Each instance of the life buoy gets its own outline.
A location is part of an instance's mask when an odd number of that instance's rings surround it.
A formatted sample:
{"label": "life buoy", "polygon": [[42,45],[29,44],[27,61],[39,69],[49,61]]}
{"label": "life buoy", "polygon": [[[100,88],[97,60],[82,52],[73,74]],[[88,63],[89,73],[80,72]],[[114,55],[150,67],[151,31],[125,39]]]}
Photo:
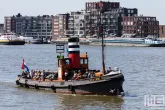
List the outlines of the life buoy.
{"label": "life buoy", "polygon": [[56,92],[56,88],[53,84],[51,87],[51,89],[55,92]]}
{"label": "life buoy", "polygon": [[35,85],[35,89],[39,89],[39,87],[36,83]]}
{"label": "life buoy", "polygon": [[16,80],[16,85],[20,85],[19,80]]}

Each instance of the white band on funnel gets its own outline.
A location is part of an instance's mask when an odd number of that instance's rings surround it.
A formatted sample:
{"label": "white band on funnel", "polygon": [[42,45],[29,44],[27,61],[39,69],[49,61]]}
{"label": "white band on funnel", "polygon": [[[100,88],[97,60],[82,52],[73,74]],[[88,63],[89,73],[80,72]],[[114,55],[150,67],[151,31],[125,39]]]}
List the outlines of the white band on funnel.
{"label": "white band on funnel", "polygon": [[80,49],[78,48],[69,48],[69,51],[80,51]]}
{"label": "white band on funnel", "polygon": [[79,45],[79,42],[69,42],[68,44],[69,46],[72,45]]}

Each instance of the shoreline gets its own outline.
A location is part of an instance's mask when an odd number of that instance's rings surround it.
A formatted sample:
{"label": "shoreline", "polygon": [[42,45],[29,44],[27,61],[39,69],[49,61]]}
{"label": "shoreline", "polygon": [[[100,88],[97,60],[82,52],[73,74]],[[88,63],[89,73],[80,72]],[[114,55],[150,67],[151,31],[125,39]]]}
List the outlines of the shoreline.
{"label": "shoreline", "polygon": [[[105,46],[115,46],[128,47],[150,47],[150,45],[148,44],[136,44],[122,43],[105,43]],[[98,42],[99,43],[91,43],[88,45],[95,46],[101,46],[102,44]]]}
{"label": "shoreline", "polygon": [[[127,42],[129,43],[125,42],[127,43],[123,42],[108,42],[104,44],[107,46],[116,46],[131,47],[165,47],[165,46],[164,42],[163,44],[153,44],[147,43],[149,44],[145,43],[147,44],[143,43],[133,43]],[[100,40],[96,38],[80,38],[80,44],[83,45],[97,46],[101,46],[102,45],[101,42],[95,40]],[[127,41],[137,40],[137,41],[143,38],[120,38],[116,37],[118,38],[106,38],[103,40],[129,40]],[[68,43],[68,38],[61,38],[57,39],[51,42],[51,44],[61,43],[66,44]]]}

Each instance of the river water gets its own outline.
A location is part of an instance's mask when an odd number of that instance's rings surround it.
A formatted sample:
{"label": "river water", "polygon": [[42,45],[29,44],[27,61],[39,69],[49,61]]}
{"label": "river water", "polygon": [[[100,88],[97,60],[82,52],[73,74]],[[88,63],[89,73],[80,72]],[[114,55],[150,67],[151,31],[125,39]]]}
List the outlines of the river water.
{"label": "river water", "polygon": [[[107,67],[118,67],[122,70],[125,77],[124,87],[125,95],[124,97],[95,96],[65,95],[59,94],[55,94],[51,91],[40,91],[21,88],[16,86],[15,83],[16,76],[21,72],[21,68],[22,58],[24,58],[26,63],[30,69],[45,70],[57,70],[56,53],[56,45],[25,45],[23,46],[0,46],[1,49],[0,56],[1,61],[0,66],[0,110],[45,110],[49,109],[50,110],[143,110],[147,108],[144,105],[144,95],[155,94],[160,95],[165,94],[165,57],[165,48],[139,47],[113,47],[107,46],[105,50],[106,58],[106,63]],[[90,69],[101,69],[101,46],[85,46],[81,45],[81,53],[89,52],[88,53],[90,64]]]}

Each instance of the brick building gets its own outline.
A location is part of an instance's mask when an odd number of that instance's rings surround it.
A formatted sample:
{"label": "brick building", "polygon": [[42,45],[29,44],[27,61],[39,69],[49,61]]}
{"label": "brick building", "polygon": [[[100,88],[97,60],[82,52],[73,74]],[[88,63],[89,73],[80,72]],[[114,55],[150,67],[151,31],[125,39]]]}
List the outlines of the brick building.
{"label": "brick building", "polygon": [[105,10],[116,9],[120,7],[120,3],[118,2],[109,2],[101,1],[99,2],[87,2],[86,5],[86,9],[85,9],[89,16],[87,16],[85,20],[86,22],[86,28],[85,26],[86,32],[85,31],[87,37],[88,36],[97,36],[98,32],[97,33],[98,28],[98,24],[100,21],[99,22],[101,9]]}
{"label": "brick building", "polygon": [[12,32],[11,29],[11,23],[12,17],[10,16],[6,16],[4,19],[4,28],[6,33],[11,33]]}
{"label": "brick building", "polygon": [[138,12],[139,11],[135,8],[119,8],[115,9],[111,9],[105,12],[104,13],[103,22],[104,24],[105,36],[109,36],[114,35],[120,37],[122,34],[122,26],[121,21],[122,23],[122,17],[125,16],[137,16]]}
{"label": "brick building", "polygon": [[159,37],[159,21],[157,21],[156,17],[144,16],[135,16],[137,17],[131,16],[123,16],[122,19],[123,19],[122,22],[123,30],[122,34],[127,36],[128,37],[134,36],[139,37],[146,37],[148,36]]}
{"label": "brick building", "polygon": [[159,37],[161,38],[165,38],[165,25],[159,25]]}
{"label": "brick building", "polygon": [[118,2],[105,2],[102,1],[98,2],[87,2],[86,5],[86,13],[88,13],[88,17],[87,15],[85,22],[86,20],[86,35],[89,36],[97,36],[98,32],[97,33],[98,27],[100,23],[101,14],[100,13],[102,8],[104,11],[104,12],[102,16],[103,23],[104,33],[105,36],[109,36],[114,35],[120,37],[122,34],[122,29],[123,29],[121,24],[122,20],[122,16],[137,16],[138,14],[138,9],[134,8],[128,8],[120,7],[120,3]]}

